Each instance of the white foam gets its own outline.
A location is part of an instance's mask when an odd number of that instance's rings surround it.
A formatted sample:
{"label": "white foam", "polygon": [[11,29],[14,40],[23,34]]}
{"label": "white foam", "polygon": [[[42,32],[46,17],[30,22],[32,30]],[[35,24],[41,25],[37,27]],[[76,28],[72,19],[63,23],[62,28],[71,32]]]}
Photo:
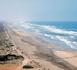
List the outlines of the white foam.
{"label": "white foam", "polygon": [[50,39],[54,39],[54,37],[50,35],[46,34],[43,34],[46,36],[52,38]]}
{"label": "white foam", "polygon": [[51,32],[55,33],[64,34],[71,34],[69,35],[73,34],[71,35],[77,35],[77,32],[71,31],[66,31],[63,29],[59,29],[55,27],[51,26],[43,26],[43,27]]}
{"label": "white foam", "polygon": [[77,45],[77,42],[72,42],[76,45]]}
{"label": "white foam", "polygon": [[[46,31],[44,30],[49,31],[53,33],[64,34],[77,35],[77,32],[73,31],[67,31],[63,29],[56,28],[55,26],[48,26],[44,25],[34,24],[28,23],[20,22],[21,26],[22,26],[28,29],[32,29],[37,27],[39,29],[44,31]],[[16,23],[15,22],[15,24],[16,24]],[[22,23],[23,23],[23,24],[22,25]]]}
{"label": "white foam", "polygon": [[23,25],[19,25],[26,28],[27,29],[33,29],[33,27],[25,25],[21,24]]}
{"label": "white foam", "polygon": [[44,35],[40,33],[39,33],[35,33],[39,35]]}
{"label": "white foam", "polygon": [[76,39],[72,36],[68,36],[71,38]]}
{"label": "white foam", "polygon": [[66,39],[60,36],[56,36],[59,40],[64,42],[69,46],[74,49],[76,49],[72,43],[73,42],[69,41]]}
{"label": "white foam", "polygon": [[30,30],[34,33],[39,35],[43,35],[41,34],[39,29],[35,28],[33,24],[25,23],[27,24],[21,24],[20,27],[24,27],[26,29]]}

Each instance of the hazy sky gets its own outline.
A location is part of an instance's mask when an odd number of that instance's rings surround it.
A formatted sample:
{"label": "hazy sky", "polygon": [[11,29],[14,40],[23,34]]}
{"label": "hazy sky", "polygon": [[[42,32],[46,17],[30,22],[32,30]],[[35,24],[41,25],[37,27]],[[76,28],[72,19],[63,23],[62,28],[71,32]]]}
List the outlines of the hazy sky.
{"label": "hazy sky", "polygon": [[22,21],[20,20],[24,21],[22,20],[26,20],[30,21],[28,20],[33,21],[77,21],[77,0],[0,0],[0,20],[11,20],[9,21],[14,20],[18,20]]}

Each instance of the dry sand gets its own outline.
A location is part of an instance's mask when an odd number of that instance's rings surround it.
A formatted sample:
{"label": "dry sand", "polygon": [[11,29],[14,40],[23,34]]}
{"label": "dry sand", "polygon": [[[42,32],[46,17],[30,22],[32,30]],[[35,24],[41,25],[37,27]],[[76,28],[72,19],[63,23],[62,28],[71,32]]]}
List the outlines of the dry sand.
{"label": "dry sand", "polygon": [[22,53],[22,54],[25,58],[21,65],[16,69],[20,69],[18,70],[22,69],[23,70],[22,67],[24,65],[29,64],[27,65],[31,65],[35,68],[31,70],[40,70],[38,69],[43,70],[41,69],[45,70],[49,70],[47,69],[54,70],[77,70],[77,51],[66,49],[62,48],[58,46],[56,46],[44,41],[41,39],[35,36],[34,35],[27,32],[23,30],[18,29],[15,27],[11,25],[7,25],[9,26],[6,26],[8,34],[9,35],[11,40],[15,46],[14,49],[16,48],[18,51]]}
{"label": "dry sand", "polygon": [[[5,30],[3,22],[2,25],[0,22],[0,42],[4,40],[8,37],[7,36]],[[5,62],[2,62],[3,64],[1,64],[1,60],[0,61],[0,70],[16,70],[16,67],[11,66],[9,67],[8,65],[4,64]],[[5,49],[4,45],[3,45],[0,43],[0,58],[2,54],[3,55],[8,54],[11,50],[11,48],[7,49],[9,48]],[[10,42],[9,40],[7,43]],[[9,52],[7,52],[8,49]]]}
{"label": "dry sand", "polygon": [[15,67],[11,67],[3,65],[0,65],[0,70],[17,70],[17,68]]}
{"label": "dry sand", "polygon": [[77,67],[77,51],[70,52],[62,51],[55,51],[54,54],[59,57],[66,61],[72,65]]}

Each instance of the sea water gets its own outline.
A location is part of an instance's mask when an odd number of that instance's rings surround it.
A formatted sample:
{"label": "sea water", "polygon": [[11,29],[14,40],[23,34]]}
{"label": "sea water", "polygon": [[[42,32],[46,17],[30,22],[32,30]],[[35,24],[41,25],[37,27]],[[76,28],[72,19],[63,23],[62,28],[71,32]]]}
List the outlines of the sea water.
{"label": "sea water", "polygon": [[28,22],[30,21],[26,22],[21,22],[23,21],[19,22],[15,22],[11,23],[13,24],[19,28],[23,30],[27,31],[37,36],[50,43],[61,47],[70,49],[77,50],[77,21],[55,21],[57,22],[53,21],[36,21]]}

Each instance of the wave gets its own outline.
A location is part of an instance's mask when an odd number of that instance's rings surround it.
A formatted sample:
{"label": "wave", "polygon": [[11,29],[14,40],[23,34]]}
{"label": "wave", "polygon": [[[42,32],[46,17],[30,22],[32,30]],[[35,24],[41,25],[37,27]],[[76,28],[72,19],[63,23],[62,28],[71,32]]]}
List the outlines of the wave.
{"label": "wave", "polygon": [[36,28],[35,27],[34,25],[27,23],[25,24],[21,24],[20,27],[24,27],[24,28],[33,32],[37,34],[40,34],[41,36],[40,30]]}
{"label": "wave", "polygon": [[76,45],[77,45],[77,42],[72,42]]}
{"label": "wave", "polygon": [[55,33],[64,34],[77,35],[77,32],[71,31],[66,31],[65,29],[61,29],[57,28],[54,26],[43,26],[43,27],[51,32]]}
{"label": "wave", "polygon": [[[48,38],[51,39],[63,42],[71,48],[76,49],[77,49],[76,46],[77,48],[77,42],[75,41],[73,41],[77,35],[77,32],[73,31],[69,31],[65,29],[61,29],[62,27],[61,25],[61,28],[59,28],[56,26],[44,25],[36,24],[26,23],[22,21],[21,22],[17,22],[13,23],[15,25],[19,27],[19,28],[23,28],[28,31],[34,34],[39,35],[43,37],[43,35],[45,39],[45,36],[48,41]],[[61,35],[62,35],[62,36],[61,37]],[[58,42],[57,41],[57,43],[58,43]]]}
{"label": "wave", "polygon": [[50,35],[46,34],[43,35],[49,37],[52,39],[54,39],[54,37]]}
{"label": "wave", "polygon": [[74,49],[77,49],[76,46],[77,45],[76,42],[73,42],[73,43],[70,41],[69,41],[63,37],[59,36],[56,36],[59,40],[64,42],[69,46]]}
{"label": "wave", "polygon": [[[22,22],[20,22],[20,26],[23,27],[27,28],[25,29],[29,29],[36,30],[34,29],[38,30],[37,29],[39,30],[48,31],[52,33],[63,34],[73,35],[77,35],[77,32],[73,31],[68,31],[64,29],[60,29],[55,26],[51,26],[47,25],[49,26],[44,25],[34,24]],[[16,23],[15,22],[15,24],[16,24]]]}
{"label": "wave", "polygon": [[74,36],[68,36],[71,38],[75,39]]}
{"label": "wave", "polygon": [[24,25],[23,24],[19,26],[21,27],[25,27],[27,29],[33,29],[33,27]]}

